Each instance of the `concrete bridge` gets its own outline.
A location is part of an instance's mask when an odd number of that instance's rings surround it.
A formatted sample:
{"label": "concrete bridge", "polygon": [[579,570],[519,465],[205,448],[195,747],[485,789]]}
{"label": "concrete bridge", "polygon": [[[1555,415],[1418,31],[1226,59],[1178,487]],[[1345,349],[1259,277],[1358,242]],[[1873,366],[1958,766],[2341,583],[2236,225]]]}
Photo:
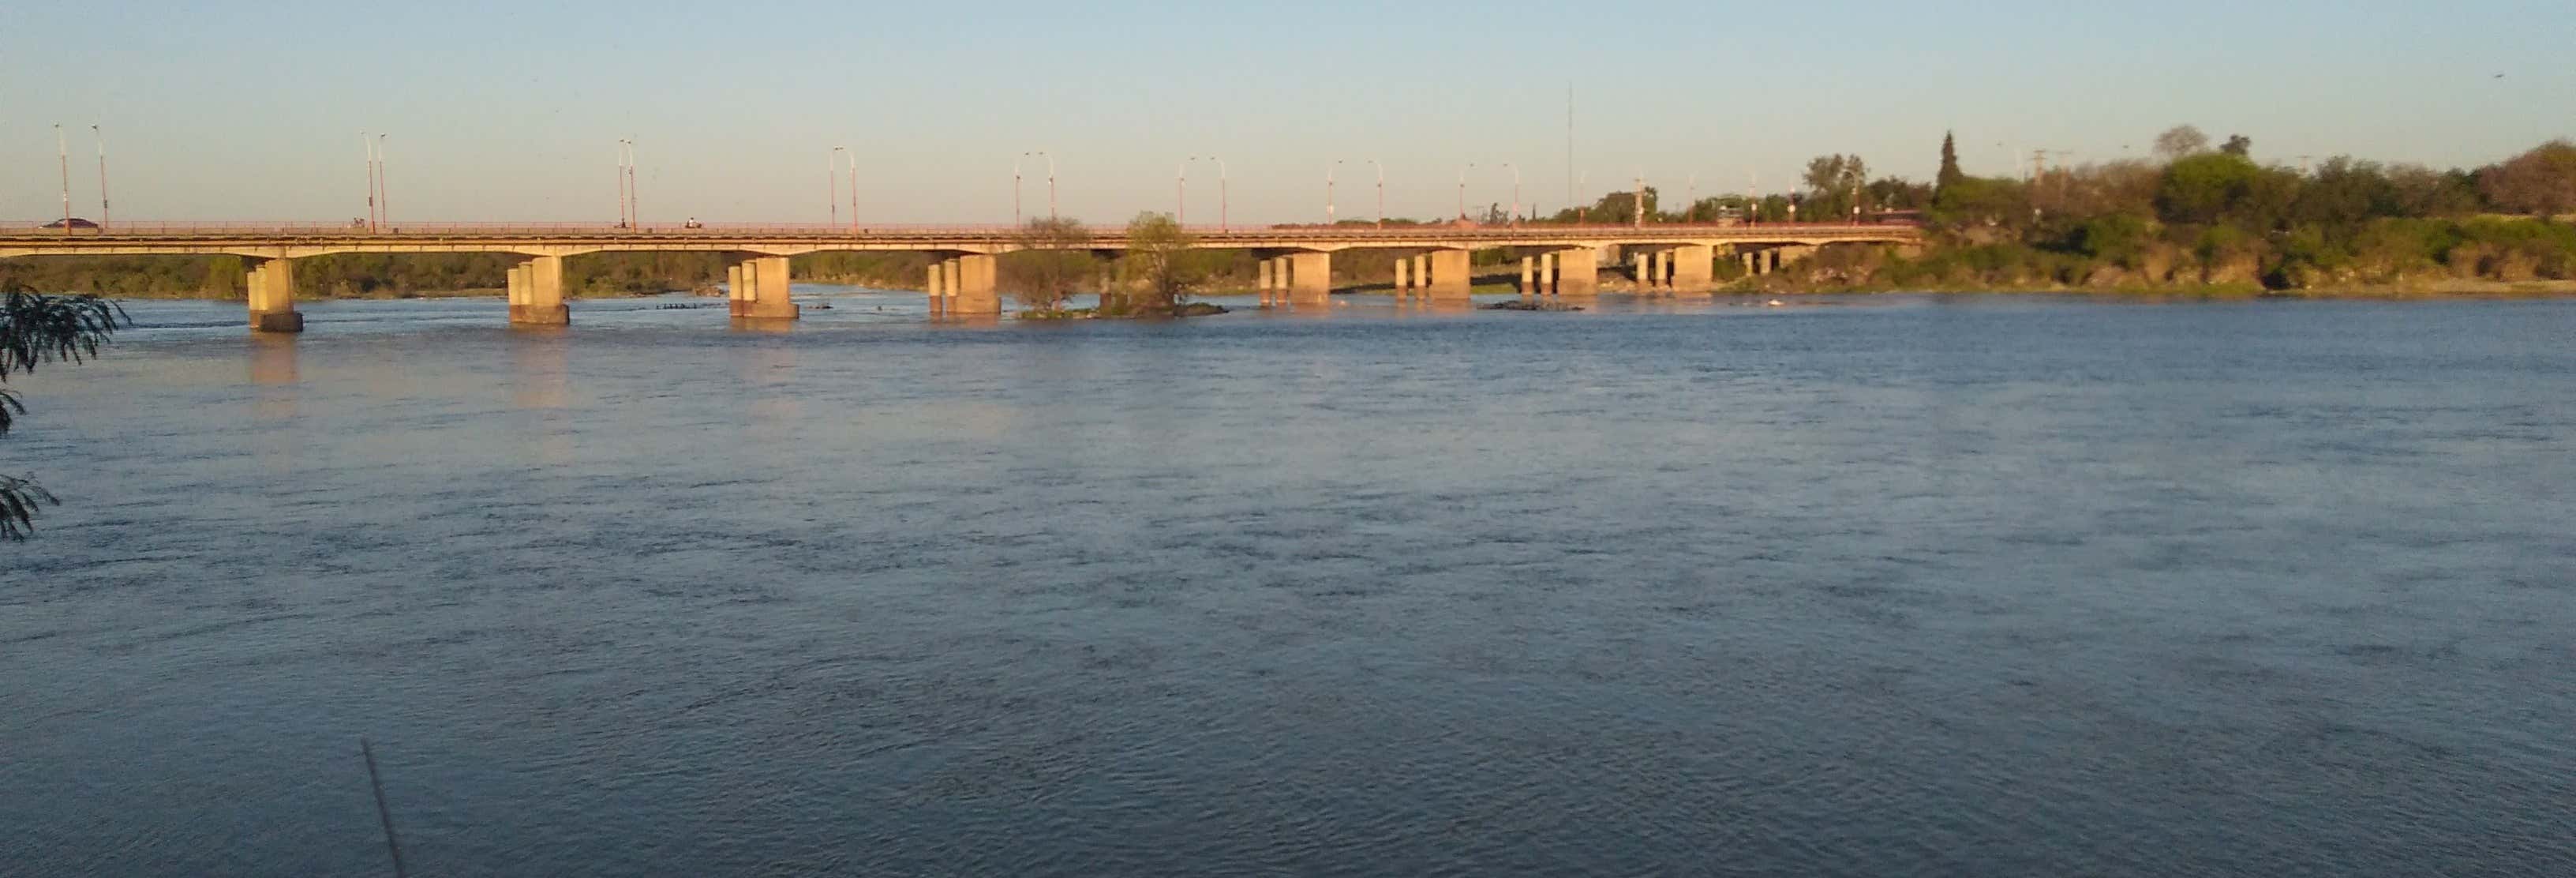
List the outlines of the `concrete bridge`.
{"label": "concrete bridge", "polygon": [[[895,251],[931,254],[924,285],[935,315],[1000,314],[997,256],[1029,247],[1015,226],[724,225],[622,227],[584,224],[405,223],[383,226],[280,223],[119,223],[108,229],[39,230],[31,223],[4,225],[28,231],[0,233],[0,258],[72,255],[231,255],[245,258],[250,324],[258,331],[300,332],[303,320],[295,308],[294,266],[300,258],[349,253],[502,253],[528,257],[508,273],[509,318],[515,324],[544,325],[570,322],[564,294],[564,259],[602,252],[710,252],[727,254],[731,314],[746,320],[789,320],[799,315],[789,296],[789,257],[822,252]],[[1529,225],[1195,227],[1188,230],[1197,249],[1247,249],[1258,257],[1262,304],[1313,306],[1328,302],[1332,254],[1352,250],[1398,250],[1395,279],[1398,296],[1463,301],[1469,293],[1472,250],[1501,249],[1519,255],[1522,293],[1577,298],[1597,295],[1603,253],[1623,253],[1641,289],[1679,293],[1711,289],[1716,258],[1737,259],[1750,273],[1764,273],[1832,244],[1920,245],[1920,233],[1908,224],[1757,224]],[[1080,247],[1112,255],[1129,248],[1124,227],[1093,232]]]}

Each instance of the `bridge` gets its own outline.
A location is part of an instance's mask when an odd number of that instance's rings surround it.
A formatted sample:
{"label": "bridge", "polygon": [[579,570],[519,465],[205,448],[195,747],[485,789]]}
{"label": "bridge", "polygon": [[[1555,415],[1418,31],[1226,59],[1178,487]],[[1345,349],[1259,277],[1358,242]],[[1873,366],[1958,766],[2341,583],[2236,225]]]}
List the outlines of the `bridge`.
{"label": "bridge", "polygon": [[[799,310],[788,298],[791,256],[828,252],[919,252],[933,256],[924,281],[934,315],[999,315],[997,256],[1034,247],[1016,226],[971,226],[699,224],[633,227],[592,224],[408,223],[375,226],[302,223],[119,223],[104,229],[38,229],[36,223],[0,225],[0,243],[0,258],[78,255],[232,255],[245,259],[250,326],[261,332],[301,332],[303,320],[295,307],[295,262],[302,258],[349,253],[498,253],[527,257],[508,273],[509,320],[516,325],[568,324],[563,260],[604,252],[709,252],[726,254],[730,314],[747,320],[793,320]],[[1328,303],[1332,254],[1354,250],[1399,250],[1394,283],[1399,297],[1462,301],[1469,295],[1472,251],[1499,249],[1518,255],[1522,294],[1580,298],[1598,295],[1602,256],[1623,254],[1641,291],[1680,293],[1711,290],[1716,258],[1736,259],[1750,273],[1762,274],[1836,244],[1920,246],[1920,230],[1905,224],[1791,224],[1477,225],[1191,227],[1192,248],[1249,250],[1257,257],[1261,303],[1303,307]],[[1130,247],[1124,227],[1093,232],[1078,247],[1113,255]]]}

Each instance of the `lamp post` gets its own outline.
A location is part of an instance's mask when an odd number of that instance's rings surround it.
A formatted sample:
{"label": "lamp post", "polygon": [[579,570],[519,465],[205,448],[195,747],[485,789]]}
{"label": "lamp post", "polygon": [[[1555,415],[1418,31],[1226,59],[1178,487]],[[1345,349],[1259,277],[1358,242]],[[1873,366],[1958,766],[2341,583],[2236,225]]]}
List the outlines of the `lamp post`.
{"label": "lamp post", "polygon": [[1378,229],[1383,229],[1385,220],[1384,193],[1385,176],[1382,164],[1376,159],[1368,160],[1376,170],[1377,180],[1376,184],[1377,214],[1376,224]]}
{"label": "lamp post", "polygon": [[641,230],[640,201],[640,190],[638,186],[636,170],[638,163],[635,139],[631,136],[622,141],[626,148],[626,163],[625,172],[631,217],[630,221],[635,229]]}
{"label": "lamp post", "polygon": [[1014,157],[1012,169],[1013,191],[1013,207],[1014,215],[1013,226],[1017,227],[1023,224],[1021,204],[1021,172],[1019,159]]}
{"label": "lamp post", "polygon": [[835,145],[827,156],[827,171],[830,185],[826,200],[831,226],[839,227],[838,201],[839,197],[839,173],[841,165],[841,154],[845,148]]}
{"label": "lamp post", "polygon": [[1186,228],[1186,169],[1189,161],[1185,159],[1181,164],[1176,172],[1176,223]]}
{"label": "lamp post", "polygon": [[376,175],[376,201],[381,222],[386,228],[390,227],[389,186],[387,182],[386,153],[386,142],[389,134],[379,132],[377,136],[375,153]]}
{"label": "lamp post", "polygon": [[1050,152],[1043,150],[1035,150],[1023,154],[1024,156],[1031,155],[1044,158],[1047,164],[1047,176],[1049,219],[1054,220],[1058,217],[1057,204],[1056,171]]}
{"label": "lamp post", "polygon": [[[615,183],[618,191],[618,227],[622,229],[631,228],[631,216],[629,208],[625,169],[626,154],[625,149],[625,141],[621,138],[617,142],[614,160]],[[372,183],[372,171],[370,177]]]}
{"label": "lamp post", "polygon": [[1220,175],[1220,233],[1229,230],[1229,177],[1223,159],[1213,156],[1193,158],[1203,158],[1219,165]]}
{"label": "lamp post", "polygon": [[1464,192],[1466,171],[1476,166],[1471,162],[1463,165],[1459,173],[1457,196],[1457,218],[1463,222],[1467,217],[1464,210]]}
{"label": "lamp post", "polygon": [[1644,217],[1644,187],[1642,169],[1639,169],[1635,180],[1635,189],[1633,193],[1632,203],[1633,225],[1642,229]]}
{"label": "lamp post", "polygon": [[1685,212],[1684,223],[1696,223],[1696,172],[1692,172],[1687,178]]}
{"label": "lamp post", "polygon": [[859,224],[857,170],[855,156],[855,150],[844,148],[849,172],[850,192],[850,230],[855,235]]}
{"label": "lamp post", "polygon": [[1327,166],[1327,227],[1336,225],[1335,181],[1336,169],[1344,160],[1337,159]]}
{"label": "lamp post", "polygon": [[69,236],[72,230],[70,201],[69,196],[67,146],[61,125],[55,124],[58,142],[58,163],[61,169],[61,201],[64,219],[63,226],[65,235]]}
{"label": "lamp post", "polygon": [[99,125],[93,123],[92,127],[98,146],[98,164],[101,192],[101,213],[100,226],[103,232],[111,221],[107,167],[103,136]]}

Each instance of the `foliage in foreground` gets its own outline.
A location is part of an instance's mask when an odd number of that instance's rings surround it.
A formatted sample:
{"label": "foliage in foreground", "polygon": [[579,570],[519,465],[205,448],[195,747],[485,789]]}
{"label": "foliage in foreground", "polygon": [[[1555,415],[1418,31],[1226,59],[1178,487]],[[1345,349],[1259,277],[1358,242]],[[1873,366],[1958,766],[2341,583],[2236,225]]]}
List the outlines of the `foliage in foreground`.
{"label": "foliage in foreground", "polygon": [[[55,362],[78,363],[97,355],[99,348],[126,319],[120,306],[94,296],[51,296],[32,293],[21,286],[10,286],[0,293],[0,384],[13,375],[32,371],[41,364]],[[28,536],[41,507],[59,501],[31,478],[0,476],[0,539],[23,540]],[[22,399],[13,391],[0,387],[0,435],[5,435],[26,411]]]}

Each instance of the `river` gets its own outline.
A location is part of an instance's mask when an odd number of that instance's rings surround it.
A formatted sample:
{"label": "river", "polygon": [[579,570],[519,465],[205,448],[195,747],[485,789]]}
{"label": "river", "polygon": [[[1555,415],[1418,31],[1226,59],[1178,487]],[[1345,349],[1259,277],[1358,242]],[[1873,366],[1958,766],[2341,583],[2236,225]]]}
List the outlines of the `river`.
{"label": "river", "polygon": [[0,453],[62,496],[0,576],[0,874],[388,874],[358,739],[373,739],[394,821],[414,874],[575,875],[2576,874],[2576,301],[2115,303],[2047,296],[1890,296],[1603,306],[1581,314],[1412,313],[1358,300],[1319,316],[1244,312],[1177,323],[926,326],[916,296],[802,287],[837,304],[784,332],[739,331],[689,298],[578,302],[570,331],[508,331],[496,300],[309,304],[301,338],[249,339],[238,304],[145,303],[99,361],[14,378],[31,408]]}

